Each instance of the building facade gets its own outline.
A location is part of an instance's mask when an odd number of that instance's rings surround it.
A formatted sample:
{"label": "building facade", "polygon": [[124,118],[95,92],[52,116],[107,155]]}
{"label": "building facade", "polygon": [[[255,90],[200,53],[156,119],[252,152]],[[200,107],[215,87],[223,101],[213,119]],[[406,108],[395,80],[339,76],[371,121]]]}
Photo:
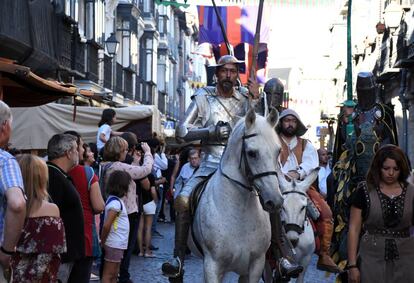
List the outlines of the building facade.
{"label": "building facade", "polygon": [[[179,6],[152,0],[15,0],[0,2],[0,57],[16,61],[20,65],[28,67],[39,76],[66,84],[73,84],[81,88],[95,92],[94,100],[79,100],[78,104],[92,104],[96,106],[106,106],[120,107],[139,104],[155,105],[161,112],[161,121],[178,120],[185,107],[185,100],[189,91],[185,86],[187,79],[185,75],[188,70],[192,47],[197,39],[196,22],[189,20],[197,16]],[[112,37],[118,43],[115,51],[108,50],[108,41]],[[67,104],[74,101],[60,101]]]}
{"label": "building facade", "polygon": [[[414,163],[414,148],[408,143],[414,136],[414,98],[413,94],[414,86],[414,78],[412,74],[414,67],[414,21],[413,16],[414,0],[362,0],[352,2],[351,19],[351,28],[353,80],[353,90],[355,90],[355,79],[359,71],[372,71],[376,77],[378,85],[378,102],[391,103],[394,108],[397,125],[399,144],[407,154],[410,160]],[[335,51],[331,55],[332,80],[335,84],[335,93],[338,103],[346,100],[346,71],[347,59],[346,54],[347,30],[346,23],[348,12],[348,1],[338,1],[338,11],[336,19],[331,28],[333,48],[331,50]],[[354,98],[357,96],[354,91]]]}

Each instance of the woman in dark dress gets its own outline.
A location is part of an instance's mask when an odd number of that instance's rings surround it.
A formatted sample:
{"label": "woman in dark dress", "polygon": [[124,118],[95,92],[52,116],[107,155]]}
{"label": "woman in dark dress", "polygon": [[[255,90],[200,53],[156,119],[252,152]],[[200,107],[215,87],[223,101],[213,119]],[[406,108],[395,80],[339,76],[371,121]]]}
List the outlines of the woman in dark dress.
{"label": "woman in dark dress", "polygon": [[366,182],[360,183],[351,200],[350,222],[348,236],[348,270],[349,282],[373,282],[377,283],[408,282],[414,282],[414,239],[410,234],[410,228],[413,224],[414,186],[406,181],[410,174],[409,164],[405,155],[399,147],[392,145],[385,145],[376,152],[366,177]]}
{"label": "woman in dark dress", "polygon": [[46,163],[38,157],[28,154],[18,157],[19,164],[21,168],[27,200],[27,215],[22,233],[17,246],[16,251],[11,260],[13,278],[12,282],[35,282],[42,283],[57,282],[57,274],[60,264],[60,253],[66,252],[66,246],[64,225],[60,216],[59,208],[54,204],[48,202],[47,184],[48,182],[48,169]]}

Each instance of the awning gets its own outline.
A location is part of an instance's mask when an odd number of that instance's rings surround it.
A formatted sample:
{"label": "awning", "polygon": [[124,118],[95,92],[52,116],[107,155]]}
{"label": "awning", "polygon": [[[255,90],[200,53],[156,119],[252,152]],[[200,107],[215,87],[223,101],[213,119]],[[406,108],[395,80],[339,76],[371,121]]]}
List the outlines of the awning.
{"label": "awning", "polygon": [[[43,106],[23,108],[25,107],[11,108],[13,119],[13,134],[10,140],[12,147],[25,150],[38,149],[46,149],[48,141],[54,134],[64,132],[70,130],[75,130],[80,134],[85,142],[96,142],[98,126],[104,108],[99,107],[79,106],[77,108],[76,121],[73,120],[73,106],[54,103],[43,105]],[[149,136],[154,132],[161,135],[161,129],[158,109],[153,105],[139,105],[130,107],[116,108],[116,122],[111,126],[113,130],[122,131],[132,123],[142,121],[146,126],[140,125],[135,126],[137,130],[129,129],[136,133],[139,137],[144,135]]]}
{"label": "awning", "polygon": [[49,80],[42,78],[31,72],[30,68],[16,64],[11,60],[0,58],[0,100],[2,100],[11,107],[29,107],[43,105],[57,100],[64,97],[73,96],[71,97],[82,96],[91,98],[94,94],[92,91],[81,89],[71,84],[64,84],[54,80]]}

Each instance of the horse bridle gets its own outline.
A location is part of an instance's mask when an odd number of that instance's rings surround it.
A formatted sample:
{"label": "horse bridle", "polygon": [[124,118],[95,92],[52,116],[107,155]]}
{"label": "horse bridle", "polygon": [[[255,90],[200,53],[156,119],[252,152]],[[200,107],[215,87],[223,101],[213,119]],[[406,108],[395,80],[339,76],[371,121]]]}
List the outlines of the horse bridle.
{"label": "horse bridle", "polygon": [[239,181],[230,177],[222,170],[222,166],[220,162],[220,170],[224,177],[225,177],[243,188],[251,192],[255,189],[259,196],[260,196],[260,192],[253,184],[254,180],[267,176],[272,175],[276,175],[277,177],[277,172],[275,171],[270,171],[259,173],[254,175],[251,170],[247,160],[246,153],[245,144],[245,140],[258,135],[259,134],[255,133],[247,135],[245,133],[242,137],[243,142],[242,146],[241,159],[240,157],[239,169],[241,169],[242,163],[242,158],[244,161],[244,165],[246,172],[246,177],[248,181],[249,185],[247,186]]}
{"label": "horse bridle", "polygon": [[[284,224],[285,230],[286,233],[290,231],[294,231],[298,233],[298,234],[302,234],[304,231],[304,226],[306,219],[306,212],[305,214],[305,218],[301,226],[297,224],[291,223],[286,223]],[[304,196],[307,197],[307,194],[303,192],[299,191],[285,191],[287,192],[283,192],[282,195],[293,194],[299,194]]]}

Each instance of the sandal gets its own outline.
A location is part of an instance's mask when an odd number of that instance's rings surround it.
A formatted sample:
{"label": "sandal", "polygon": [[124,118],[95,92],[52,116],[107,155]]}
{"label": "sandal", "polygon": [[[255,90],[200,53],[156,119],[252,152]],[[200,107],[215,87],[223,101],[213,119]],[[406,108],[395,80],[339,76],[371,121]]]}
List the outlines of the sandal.
{"label": "sandal", "polygon": [[152,253],[145,253],[144,257],[147,258],[157,258],[155,257],[157,256]]}

